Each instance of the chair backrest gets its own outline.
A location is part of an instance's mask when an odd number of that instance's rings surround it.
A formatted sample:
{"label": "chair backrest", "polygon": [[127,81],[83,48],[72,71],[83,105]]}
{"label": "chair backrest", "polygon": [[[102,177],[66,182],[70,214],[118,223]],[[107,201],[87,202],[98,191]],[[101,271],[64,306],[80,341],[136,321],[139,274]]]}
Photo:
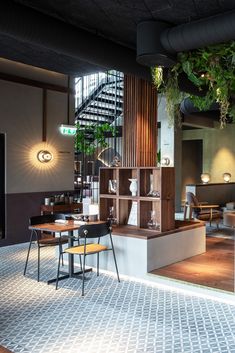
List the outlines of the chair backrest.
{"label": "chair backrest", "polygon": [[65,215],[63,214],[50,214],[46,215],[43,215],[30,217],[29,221],[29,225],[33,225],[47,223],[51,223],[58,219],[65,219]]}
{"label": "chair backrest", "polygon": [[186,198],[188,205],[199,206],[199,204],[198,200],[195,195],[191,192],[187,192],[186,194]]}
{"label": "chair backrest", "polygon": [[111,228],[109,223],[102,223],[98,224],[91,224],[85,225],[80,227],[78,233],[79,237],[84,238],[96,238],[104,236],[111,233]]}

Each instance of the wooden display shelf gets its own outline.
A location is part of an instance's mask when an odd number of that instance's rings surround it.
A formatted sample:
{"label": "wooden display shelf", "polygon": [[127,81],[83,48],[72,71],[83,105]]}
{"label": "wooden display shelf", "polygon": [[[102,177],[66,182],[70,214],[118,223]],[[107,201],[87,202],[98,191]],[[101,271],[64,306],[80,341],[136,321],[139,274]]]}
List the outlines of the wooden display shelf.
{"label": "wooden display shelf", "polygon": [[135,201],[139,200],[139,197],[138,196],[124,195],[119,195],[119,199]]}
{"label": "wooden display shelf", "polygon": [[[160,227],[159,232],[168,231],[174,229],[174,207],[175,189],[174,168],[168,167],[159,168],[157,167],[141,167],[131,168],[120,167],[116,168],[100,168],[100,220],[106,220],[109,215],[110,206],[114,208],[114,216],[117,220],[117,225],[127,225],[132,207],[134,201],[137,205],[137,212],[136,216],[137,224],[137,228],[147,229],[147,224],[150,219],[151,211],[155,210],[156,216],[156,220]],[[117,182],[117,190],[116,194],[109,194],[108,189],[109,177],[114,178]],[[138,187],[137,196],[132,196],[129,187],[130,187],[130,178],[136,178]],[[159,192],[160,197],[155,197],[147,196],[150,190]]]}
{"label": "wooden display shelf", "polygon": [[50,205],[41,205],[41,215],[46,214],[51,213],[49,214],[58,213],[77,213],[75,212],[79,210],[79,213],[82,213],[83,208],[83,204],[81,203],[73,203],[71,204]]}
{"label": "wooden display shelf", "polygon": [[100,198],[116,198],[117,195],[115,194],[100,194]]}
{"label": "wooden display shelf", "polygon": [[161,201],[161,198],[159,197],[143,196],[140,196],[139,199],[141,201],[153,201],[151,202],[155,201],[158,202],[156,201]]}

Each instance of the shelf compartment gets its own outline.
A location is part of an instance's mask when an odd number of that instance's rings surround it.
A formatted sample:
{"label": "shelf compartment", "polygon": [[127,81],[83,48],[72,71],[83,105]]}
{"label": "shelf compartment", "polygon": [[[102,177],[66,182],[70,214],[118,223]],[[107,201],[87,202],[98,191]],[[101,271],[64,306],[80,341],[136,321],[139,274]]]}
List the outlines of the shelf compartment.
{"label": "shelf compartment", "polygon": [[[137,169],[129,168],[120,168],[119,171],[119,195],[129,195],[131,196],[130,186],[131,182],[127,179],[137,179],[137,184],[138,182],[138,173]],[[137,187],[139,188],[138,184]]]}
{"label": "shelf compartment", "polygon": [[[151,189],[160,193],[160,198],[161,196],[161,169],[159,168],[143,168],[145,169],[140,169],[140,178],[139,176],[140,182],[140,187],[139,185],[140,192],[140,196],[146,197],[150,191]],[[152,188],[151,186],[152,183]]]}
{"label": "shelf compartment", "polygon": [[148,222],[151,218],[151,211],[155,211],[156,215],[156,220],[159,225],[160,225],[160,229],[158,230],[161,230],[161,226],[160,222],[161,218],[161,206],[159,202],[157,201],[140,201],[140,208],[139,217],[140,227],[143,228],[148,228],[147,224]]}
{"label": "shelf compartment", "polygon": [[100,198],[99,211],[99,219],[102,221],[107,221],[108,218],[110,214],[110,207],[114,207],[114,211],[113,214],[114,218],[117,218],[117,202],[115,198],[111,198],[111,197],[109,198]]}
{"label": "shelf compartment", "polygon": [[[117,180],[118,178],[118,170],[114,168],[100,168],[100,174],[99,178],[100,184],[100,193],[103,194],[107,194],[111,195],[109,192],[109,180]],[[113,193],[113,195],[117,195],[115,194]],[[117,188],[118,190],[118,185]]]}
{"label": "shelf compartment", "polygon": [[122,225],[127,225],[133,205],[134,202],[134,209],[136,212],[136,224],[129,224],[132,225],[137,225],[137,227],[139,223],[138,218],[138,213],[139,205],[137,200],[123,199],[120,198],[119,201],[119,224]]}

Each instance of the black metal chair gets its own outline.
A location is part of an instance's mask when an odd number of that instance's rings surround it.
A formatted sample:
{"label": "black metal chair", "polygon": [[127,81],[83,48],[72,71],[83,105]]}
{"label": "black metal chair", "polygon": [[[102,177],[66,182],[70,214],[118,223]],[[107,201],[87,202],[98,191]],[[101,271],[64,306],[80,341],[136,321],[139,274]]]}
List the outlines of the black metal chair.
{"label": "black metal chair", "polygon": [[[58,288],[58,284],[60,269],[60,263],[62,254],[65,253],[73,255],[79,255],[79,256],[83,255],[82,276],[82,296],[84,296],[85,267],[86,263],[86,255],[92,255],[97,254],[97,276],[99,276],[99,253],[105,251],[112,250],[116,270],[118,282],[120,281],[117,264],[113,242],[112,237],[112,226],[108,223],[102,223],[98,224],[83,225],[79,229],[78,234],[79,240],[84,240],[84,243],[68,248],[61,252],[59,257],[57,274],[56,289]],[[109,235],[110,239],[110,243],[111,247],[109,248],[105,245],[100,244],[100,238],[105,236]],[[87,240],[90,239],[96,239],[98,240],[96,242],[88,243]]]}
{"label": "black metal chair", "polygon": [[[32,243],[33,242],[35,241],[38,247],[38,268],[37,279],[39,283],[40,277],[40,249],[44,247],[59,246],[59,254],[63,253],[62,252],[62,245],[68,243],[68,236],[63,236],[55,237],[55,234],[50,233],[46,232],[39,232],[41,231],[32,230],[31,233],[29,246],[24,270],[24,275],[26,274],[27,266]],[[48,215],[34,216],[29,219],[29,225],[34,225],[46,223],[51,223],[56,221],[54,220],[58,220],[61,219],[65,220],[65,215],[63,214],[50,214]]]}

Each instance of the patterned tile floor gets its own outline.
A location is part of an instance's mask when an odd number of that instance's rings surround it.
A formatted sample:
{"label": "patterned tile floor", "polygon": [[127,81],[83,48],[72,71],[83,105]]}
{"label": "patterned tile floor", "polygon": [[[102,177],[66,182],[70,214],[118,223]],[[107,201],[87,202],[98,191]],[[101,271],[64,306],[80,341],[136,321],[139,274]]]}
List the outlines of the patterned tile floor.
{"label": "patterned tile floor", "polygon": [[52,249],[42,251],[42,279],[41,283],[36,282],[36,252],[34,248],[26,278],[22,275],[26,252],[27,244],[21,244],[0,249],[0,343],[15,353],[122,353],[207,353],[212,352],[235,353],[235,306],[221,302],[190,295],[174,290],[163,289],[155,284],[149,285],[126,279],[119,284],[115,277],[102,274],[98,279],[93,272],[91,280],[86,282],[86,296],[81,298],[81,281],[76,279],[69,279],[61,282],[59,290],[55,291],[54,285],[47,286],[46,279],[54,277],[56,265],[53,261],[54,253]]}

